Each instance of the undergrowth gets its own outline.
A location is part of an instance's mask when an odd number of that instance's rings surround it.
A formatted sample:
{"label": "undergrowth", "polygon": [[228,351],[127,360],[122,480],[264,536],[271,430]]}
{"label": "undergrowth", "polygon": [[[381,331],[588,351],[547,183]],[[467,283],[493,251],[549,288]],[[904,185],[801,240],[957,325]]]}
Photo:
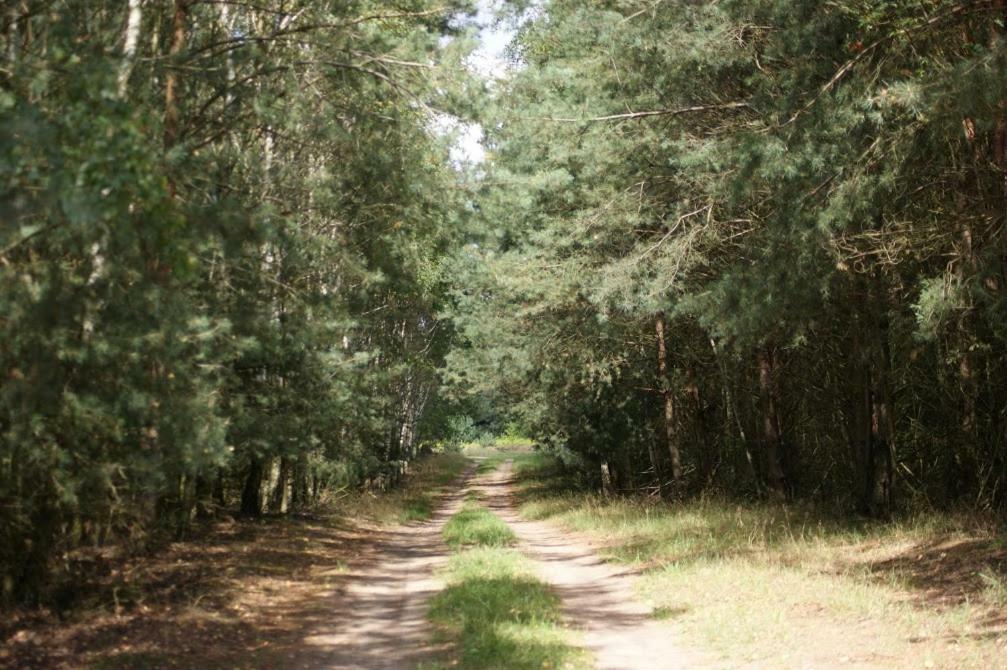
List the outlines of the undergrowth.
{"label": "undergrowth", "polygon": [[448,490],[470,463],[469,459],[459,453],[443,453],[430,456],[414,463],[401,486],[382,492],[361,491],[348,494],[337,502],[336,514],[357,520],[364,520],[383,525],[388,525],[426,520],[431,516],[439,498]]}

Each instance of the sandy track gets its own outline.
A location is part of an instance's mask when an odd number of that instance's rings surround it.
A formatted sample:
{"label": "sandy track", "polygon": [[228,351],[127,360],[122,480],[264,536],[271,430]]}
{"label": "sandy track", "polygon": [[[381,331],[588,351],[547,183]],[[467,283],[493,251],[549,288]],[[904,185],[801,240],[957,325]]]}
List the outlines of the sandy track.
{"label": "sandy track", "polygon": [[442,529],[447,520],[459,510],[468,491],[478,491],[484,503],[512,527],[519,539],[518,547],[534,564],[537,572],[562,600],[564,613],[570,626],[581,633],[582,644],[594,658],[597,670],[673,670],[705,667],[699,656],[684,649],[675,638],[671,627],[650,617],[650,608],[637,601],[633,593],[633,575],[600,559],[593,549],[548,523],[523,520],[517,513],[512,499],[512,464],[508,462],[497,470],[458,487],[427,522],[402,526],[386,533],[368,554],[369,559],[345,576],[346,589],[333,597],[331,617],[304,637],[305,646],[294,660],[296,666],[337,670],[406,670],[447,651],[432,644],[433,630],[426,618],[429,599],[444,586],[437,577],[438,568],[445,564],[451,552],[442,540]]}
{"label": "sandy track", "polygon": [[[372,558],[368,564],[355,566],[352,574],[346,576],[346,590],[336,596],[331,618],[308,635],[305,640],[309,657],[316,660],[309,666],[332,670],[401,670],[413,667],[441,651],[431,644],[432,629],[426,618],[428,599],[443,587],[436,575],[438,568],[445,563],[450,553],[442,538],[442,526],[460,508],[466,488],[463,484],[451,493],[428,521],[401,526],[386,533],[369,554]],[[463,477],[464,482],[471,474],[471,468]]]}
{"label": "sandy track", "polygon": [[549,523],[524,520],[517,514],[512,497],[512,464],[508,462],[491,474],[476,481],[471,488],[481,493],[487,506],[510,525],[520,540],[519,549],[535,562],[539,574],[562,600],[565,615],[573,628],[582,632],[583,645],[593,655],[597,670],[673,670],[705,667],[699,655],[684,648],[675,638],[672,627],[651,618],[651,608],[637,601],[633,593],[634,576],[617,566],[604,562],[591,547],[578,541]]}

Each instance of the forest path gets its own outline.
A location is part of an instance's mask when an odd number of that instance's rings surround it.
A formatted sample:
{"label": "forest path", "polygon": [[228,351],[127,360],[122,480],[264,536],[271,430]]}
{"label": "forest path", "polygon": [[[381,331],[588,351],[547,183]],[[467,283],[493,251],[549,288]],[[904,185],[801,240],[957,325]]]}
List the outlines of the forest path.
{"label": "forest path", "polygon": [[682,647],[670,626],[651,617],[651,608],[637,601],[633,593],[634,575],[619,566],[604,562],[591,547],[549,523],[525,520],[518,515],[513,496],[513,463],[508,461],[492,472],[473,478],[474,467],[469,469],[427,522],[404,525],[387,532],[367,553],[367,560],[352,567],[330,616],[307,633],[301,652],[289,658],[299,666],[332,670],[405,670],[435,659],[446,650],[432,643],[433,629],[427,618],[428,601],[444,586],[436,575],[452,553],[441,538],[444,524],[460,510],[470,491],[512,528],[519,540],[517,548],[531,560],[535,570],[561,600],[567,623],[580,634],[584,648],[592,655],[596,670],[669,670],[706,668],[700,656]]}
{"label": "forest path", "polygon": [[442,527],[461,507],[467,488],[466,483],[474,471],[474,466],[467,470],[427,521],[402,525],[384,533],[369,553],[367,564],[356,565],[346,581],[346,589],[339,594],[337,606],[331,609],[331,617],[308,633],[304,640],[305,648],[294,659],[299,662],[311,661],[307,667],[335,670],[401,670],[415,667],[423,661],[432,659],[440,650],[431,643],[432,629],[427,617],[428,600],[443,587],[437,577],[438,568],[446,562],[450,553],[442,538]]}
{"label": "forest path", "polygon": [[683,648],[671,627],[652,618],[650,607],[638,601],[633,592],[634,575],[625,568],[604,562],[591,547],[551,524],[522,519],[517,512],[513,496],[513,463],[509,460],[496,470],[475,480],[469,488],[479,494],[483,503],[509,524],[519,538],[518,548],[534,562],[539,575],[562,600],[564,612],[570,625],[582,634],[584,646],[593,656],[596,670],[671,670],[707,667],[699,654]]}

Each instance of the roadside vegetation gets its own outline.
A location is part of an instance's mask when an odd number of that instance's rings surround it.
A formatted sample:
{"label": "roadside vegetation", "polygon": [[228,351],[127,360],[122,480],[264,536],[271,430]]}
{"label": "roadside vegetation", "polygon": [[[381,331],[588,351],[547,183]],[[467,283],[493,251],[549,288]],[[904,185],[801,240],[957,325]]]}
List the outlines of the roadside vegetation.
{"label": "roadside vegetation", "polygon": [[403,486],[384,492],[348,490],[325,506],[302,514],[254,519],[225,517],[194,529],[191,539],[168,544],[153,554],[127,554],[117,547],[72,555],[79,581],[53,607],[8,609],[0,625],[0,668],[52,668],[273,667],[305,653],[303,638],[317,616],[325,616],[333,593],[352,575],[356,565],[370,560],[375,529],[400,522],[426,517],[450,483],[456,481],[469,461],[457,454],[438,454],[419,460],[404,478]]}
{"label": "roadside vegetation", "polygon": [[438,629],[438,635],[452,646],[446,659],[430,668],[457,668],[477,670],[541,670],[545,668],[581,669],[589,667],[587,654],[570,644],[569,633],[563,626],[560,599],[533,573],[529,562],[517,551],[507,547],[517,540],[507,524],[489,510],[470,500],[444,527],[445,541],[456,550],[445,571],[446,588],[435,596],[430,603],[429,617]]}
{"label": "roadside vegetation", "polygon": [[401,485],[382,492],[356,489],[348,490],[343,497],[336,500],[334,504],[341,515],[360,521],[366,521],[382,525],[427,520],[433,512],[440,497],[451,488],[471,462],[467,457],[460,453],[448,452],[428,456],[413,463]]}
{"label": "roadside vegetation", "polygon": [[[533,442],[562,460],[563,477],[528,468],[523,511],[602,538],[611,557],[645,570],[643,589],[660,615],[688,628],[732,660],[800,666],[785,648],[888,667],[1007,667],[1007,541],[1007,496],[1007,0],[726,0],[718,2],[508,0],[63,0],[15,0],[0,17],[0,663],[78,668],[115,651],[196,668],[241,648],[254,656],[294,639],[296,619],[271,606],[300,596],[303,615],[382,525],[426,520],[470,456],[484,474]],[[562,644],[555,603],[507,546],[508,534],[472,500],[449,530],[459,552],[435,617],[459,642],[461,664],[581,662]],[[280,632],[261,638],[268,614]]]}
{"label": "roadside vegetation", "polygon": [[764,668],[778,668],[873,663],[889,668],[990,668],[1004,665],[1007,637],[1002,615],[1007,591],[1001,574],[1007,559],[1007,549],[991,524],[974,518],[932,514],[886,523],[838,518],[806,505],[745,505],[710,499],[673,504],[637,497],[606,497],[581,489],[554,458],[540,454],[517,465],[522,516],[548,520],[596,539],[607,557],[643,571],[638,593],[654,606],[654,617],[669,620],[687,633],[687,640],[720,654],[731,667],[754,661]]}

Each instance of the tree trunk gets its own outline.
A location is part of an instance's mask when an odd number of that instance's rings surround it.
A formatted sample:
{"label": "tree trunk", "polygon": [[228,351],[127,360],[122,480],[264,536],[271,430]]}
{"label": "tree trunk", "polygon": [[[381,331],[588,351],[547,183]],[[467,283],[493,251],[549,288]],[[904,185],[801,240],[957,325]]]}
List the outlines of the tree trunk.
{"label": "tree trunk", "polygon": [[[186,32],[190,0],[174,0],[174,6],[171,37],[169,48],[168,70],[166,75],[163,126],[163,145],[166,154],[179,142],[179,125],[180,115],[178,101],[179,72],[177,58],[186,44]],[[169,193],[173,198],[177,191],[174,180],[169,177],[168,184]]]}
{"label": "tree trunk", "polygon": [[196,477],[194,491],[194,499],[196,515],[198,519],[205,519],[213,517],[213,489],[214,483],[205,475],[200,475]]}
{"label": "tree trunk", "polygon": [[[1000,187],[997,194],[999,205],[996,209],[1001,219],[1005,216],[1004,204],[1007,199],[1007,99],[1001,99],[997,108],[994,130],[993,143],[993,163],[999,174]],[[991,48],[996,52],[1002,49],[1001,43],[1007,36],[1007,0],[993,0],[992,6],[993,14],[991,18],[991,33],[990,38]]]}
{"label": "tree trunk", "polygon": [[693,445],[698,456],[698,463],[700,478],[705,487],[711,484],[717,467],[718,457],[716,440],[710,440],[708,435],[707,416],[706,410],[698,383],[694,365],[689,364],[686,369],[686,378],[684,391],[689,418],[689,442]]}
{"label": "tree trunk", "polygon": [[224,468],[218,468],[214,482],[213,489],[213,501],[220,507],[224,507],[226,504],[225,490],[224,473]]}
{"label": "tree trunk", "polygon": [[647,440],[647,447],[649,460],[653,474],[653,478],[656,483],[658,491],[663,495],[666,493],[663,469],[661,465],[659,454],[652,440]]}
{"label": "tree trunk", "polygon": [[307,454],[302,452],[298,457],[294,465],[291,487],[291,507],[295,509],[300,509],[306,507],[309,502],[309,492],[308,471]]}
{"label": "tree trunk", "polygon": [[142,19],[141,0],[128,0],[127,13],[127,18],[124,33],[124,39],[123,58],[118,75],[118,92],[120,97],[125,97],[129,78],[135,58]]}
{"label": "tree trunk", "polygon": [[272,492],[270,503],[270,512],[277,513],[286,513],[288,504],[287,490],[287,484],[290,473],[290,458],[283,456],[279,459],[278,470],[275,485]]}
{"label": "tree trunk", "polygon": [[258,457],[251,457],[245,482],[242,493],[240,510],[242,514],[249,516],[260,516],[262,511],[261,496],[262,481],[264,472],[264,465],[262,459]]}
{"label": "tree trunk", "polygon": [[894,471],[894,425],[890,385],[891,362],[886,311],[887,299],[881,279],[873,277],[869,288],[859,293],[862,303],[870,306],[853,320],[850,354],[851,384],[854,390],[854,402],[849,414],[850,424],[849,435],[854,447],[854,461],[857,465],[860,489],[858,493],[859,507],[863,514],[876,518],[885,516],[890,512]]}
{"label": "tree trunk", "polygon": [[[871,359],[869,400],[870,404],[870,438],[867,445],[864,502],[867,513],[874,517],[885,516],[890,512],[894,471],[894,424],[891,394],[891,357],[888,339],[888,317],[883,311],[873,319],[873,341],[870,353]],[[871,299],[872,304],[883,306],[886,302],[882,287]]]}
{"label": "tree trunk", "polygon": [[671,475],[674,483],[678,484],[682,477],[682,463],[675,422],[675,399],[668,373],[668,360],[665,333],[666,327],[664,313],[658,313],[655,324],[658,352],[658,370],[663,402],[665,437],[670,460]]}
{"label": "tree trunk", "polygon": [[609,497],[614,494],[613,485],[613,479],[611,470],[608,461],[603,461],[600,466],[601,472],[601,488],[603,496]]}
{"label": "tree trunk", "polygon": [[760,391],[762,403],[764,447],[766,474],[766,488],[768,496],[772,499],[783,501],[786,497],[786,479],[784,465],[784,448],[779,410],[780,400],[777,360],[777,351],[771,342],[760,349],[758,356]]}

